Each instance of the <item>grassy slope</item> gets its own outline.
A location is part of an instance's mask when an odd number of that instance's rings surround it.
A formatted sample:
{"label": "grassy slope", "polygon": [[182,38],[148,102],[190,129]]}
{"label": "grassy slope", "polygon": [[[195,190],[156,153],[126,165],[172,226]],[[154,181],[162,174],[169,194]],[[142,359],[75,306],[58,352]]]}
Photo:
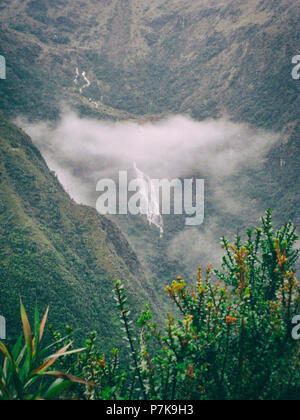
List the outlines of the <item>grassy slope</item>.
{"label": "grassy slope", "polygon": [[[300,16],[300,4],[291,0],[263,0],[235,1],[152,0],[96,1],[90,0],[74,1],[18,0],[3,0],[0,7],[0,52],[8,58],[8,79],[0,82],[0,108],[10,116],[24,113],[33,118],[49,119],[58,117],[61,101],[78,108],[82,113],[99,118],[123,119],[134,118],[141,120],[170,113],[187,113],[198,119],[223,116],[282,132],[282,146],[273,152],[270,173],[277,176],[280,159],[286,160],[287,166],[280,173],[286,181],[287,188],[295,183],[298,169],[300,122],[299,118],[300,98],[300,83],[291,78],[291,58],[299,52],[299,34],[297,27]],[[92,85],[80,94],[74,83],[76,65],[81,71],[86,70]],[[89,102],[89,98],[99,103],[98,110]],[[274,196],[273,184],[266,193]],[[280,208],[286,206],[283,199]]]}
{"label": "grassy slope", "polygon": [[[252,187],[244,193],[260,201],[263,207],[276,207],[276,216],[281,222],[291,217],[299,223],[299,134],[300,130],[299,109],[300,105],[299,84],[291,79],[291,57],[299,53],[299,34],[297,30],[300,11],[299,4],[292,0],[251,0],[247,1],[209,0],[121,0],[84,0],[75,2],[70,0],[2,0],[0,8],[0,52],[6,56],[8,63],[8,80],[0,82],[0,106],[10,117],[23,113],[33,118],[49,119],[58,117],[61,101],[76,107],[84,114],[100,118],[122,119],[135,118],[142,120],[170,113],[187,113],[198,119],[225,116],[282,132],[282,145],[273,151],[262,172],[255,174]],[[150,267],[154,267],[156,277],[165,279],[181,268],[173,262],[166,264],[167,256],[162,257],[168,244],[157,244],[157,232],[150,233],[147,227],[135,223],[123,226],[136,249]],[[80,95],[73,83],[76,66],[85,71],[93,84]],[[235,224],[221,215],[219,219],[220,228],[227,227],[218,234],[226,234],[247,218],[243,214]],[[207,197],[207,222],[220,212]],[[97,111],[88,100],[89,96],[100,104]],[[279,168],[280,157],[287,161],[286,167]],[[158,246],[153,252],[153,242]]]}
{"label": "grassy slope", "polygon": [[18,299],[21,295],[27,307],[32,309],[36,302],[44,309],[49,303],[51,307],[51,319],[57,328],[68,324],[85,332],[96,329],[99,333],[103,343],[109,342],[110,347],[118,342],[118,328],[112,338],[111,332],[114,325],[118,322],[111,291],[114,277],[122,278],[127,285],[133,306],[140,309],[144,302],[151,301],[155,311],[159,311],[155,291],[148,286],[136,256],[119,230],[108,219],[99,216],[92,208],[76,205],[68,196],[57,181],[54,174],[50,173],[44,161],[27,136],[5,120],[0,113],[0,268],[1,284],[0,303],[1,313],[6,316],[8,323],[8,333],[11,338],[18,329],[15,321],[18,317]]}
{"label": "grassy slope", "polygon": [[[2,86],[1,105],[12,112],[28,112],[35,117],[56,117],[60,100],[77,105],[82,111],[90,115],[120,119],[149,114],[171,112],[186,112],[197,118],[202,118],[225,114],[235,119],[247,121],[262,126],[288,130],[287,123],[296,124],[298,120],[299,90],[291,78],[291,57],[298,53],[299,37],[296,28],[300,12],[299,4],[290,0],[212,1],[153,0],[98,1],[86,0],[77,2],[75,7],[73,1],[17,0],[3,0],[1,8],[1,25],[0,50],[7,56],[9,65],[9,80]],[[80,96],[73,83],[76,66],[86,71],[93,85]],[[90,97],[100,103],[98,112],[88,101]]]}

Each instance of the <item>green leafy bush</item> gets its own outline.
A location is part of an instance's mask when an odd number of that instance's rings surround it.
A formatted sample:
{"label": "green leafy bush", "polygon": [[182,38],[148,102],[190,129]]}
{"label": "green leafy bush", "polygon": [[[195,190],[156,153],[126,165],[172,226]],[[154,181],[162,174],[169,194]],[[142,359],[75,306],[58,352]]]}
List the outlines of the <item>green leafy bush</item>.
{"label": "green leafy bush", "polygon": [[[71,353],[58,362],[66,377],[80,377],[84,385],[76,384],[66,393],[62,392],[60,397],[73,399],[134,400],[174,400],[178,399],[213,400],[263,400],[298,399],[300,394],[299,343],[291,338],[292,321],[300,302],[299,286],[295,276],[294,268],[298,255],[294,245],[298,238],[290,222],[277,232],[273,232],[271,210],[262,221],[262,228],[248,231],[245,243],[239,236],[233,245],[223,238],[224,253],[222,270],[215,270],[210,265],[205,272],[199,267],[196,283],[189,288],[183,278],[179,277],[165,289],[180,313],[176,319],[168,313],[165,332],[160,331],[147,305],[138,321],[139,333],[133,328],[125,291],[121,282],[116,280],[114,292],[128,349],[129,361],[126,366],[120,366],[118,350],[114,350],[108,359],[95,348],[96,333],[92,333],[81,352],[75,355]],[[69,327],[67,337],[64,341],[58,332],[52,332],[55,347],[58,352],[60,342],[65,341],[65,350],[72,345],[72,331]]]}
{"label": "green leafy bush", "polygon": [[[148,385],[148,397],[163,399],[282,399],[297,396],[300,390],[299,349],[296,341],[291,339],[291,321],[299,303],[299,288],[292,268],[299,254],[293,247],[296,240],[295,230],[291,224],[287,224],[274,235],[271,222],[271,215],[269,211],[263,222],[263,228],[248,232],[248,241],[243,245],[239,236],[233,246],[224,237],[223,244],[226,254],[223,259],[223,271],[213,271],[211,266],[206,270],[205,277],[199,268],[197,283],[189,292],[184,280],[180,277],[166,290],[182,314],[182,319],[177,322],[169,315],[165,337],[160,334],[151,320],[151,315],[147,310],[140,320],[143,331],[144,343],[154,338],[162,349],[151,358],[145,343],[142,355],[145,365],[142,372]],[[213,275],[218,281],[214,282]]]}

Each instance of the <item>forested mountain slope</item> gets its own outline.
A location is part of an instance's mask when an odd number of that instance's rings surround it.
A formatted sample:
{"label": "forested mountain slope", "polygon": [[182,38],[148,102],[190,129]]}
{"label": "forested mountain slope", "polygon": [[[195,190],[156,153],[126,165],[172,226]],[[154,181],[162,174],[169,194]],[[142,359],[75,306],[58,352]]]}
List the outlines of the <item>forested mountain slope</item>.
{"label": "forested mountain slope", "polygon": [[[274,219],[281,224],[290,218],[299,224],[300,82],[292,79],[292,57],[300,53],[299,2],[292,0],[67,0],[2,0],[0,6],[0,54],[7,59],[7,80],[0,80],[0,109],[10,118],[23,115],[32,120],[58,120],[62,109],[67,105],[78,110],[83,115],[100,119],[149,121],[159,119],[170,114],[187,114],[197,120],[223,117],[280,133],[280,142],[269,153],[262,168],[249,175],[250,182],[241,182],[241,178],[234,179],[234,186],[261,208],[274,207]],[[141,274],[136,257],[119,231],[106,218],[99,218],[91,208],[76,205],[66,195],[29,140],[21,142],[26,137],[1,118],[1,207],[1,250],[4,287],[1,296],[9,314],[13,314],[17,295],[25,292],[33,305],[36,293],[44,303],[54,304],[55,319],[62,323],[61,308],[69,308],[66,318],[72,325],[99,327],[98,320],[106,304],[110,305],[111,278],[119,274],[130,279],[132,298],[142,302],[141,291],[146,288],[148,296],[155,298],[153,283],[160,281],[159,289],[176,271],[179,275],[184,268],[168,259],[169,236],[163,243],[139,220],[122,227],[137,251],[155,273],[150,286]],[[248,212],[230,215],[210,197],[215,188],[208,179],[204,228],[213,226],[215,239],[249,223]],[[108,336],[109,318],[104,316],[104,337]],[[170,227],[177,235],[178,225]]]}
{"label": "forested mountain slope", "polygon": [[114,278],[122,278],[130,292],[130,299],[136,309],[141,308],[143,303],[151,301],[156,311],[158,310],[155,289],[150,287],[144,276],[138,259],[117,227],[105,217],[100,217],[94,209],[75,204],[65,192],[53,173],[49,171],[42,157],[29,138],[0,114],[0,282],[1,286],[0,301],[1,314],[6,316],[8,336],[11,339],[19,328],[16,322],[19,318],[19,296],[23,299],[25,305],[32,310],[37,302],[42,311],[49,304],[51,308],[51,319],[56,327],[63,327],[68,324],[78,331],[78,335],[97,329],[103,344],[109,339],[109,348],[118,341],[118,334],[112,337],[112,329],[117,320],[112,291]]}
{"label": "forested mountain slope", "polygon": [[[291,77],[292,57],[299,53],[299,32],[297,28],[300,16],[299,2],[291,0],[251,0],[247,1],[207,0],[202,1],[186,0],[122,0],[83,0],[79,1],[63,0],[2,0],[0,8],[0,53],[6,56],[8,63],[8,78],[6,83],[1,85],[0,106],[11,114],[27,113],[34,118],[56,118],[62,101],[76,106],[84,113],[100,117],[122,119],[150,114],[173,113],[188,113],[198,119],[223,115],[269,128],[285,130],[287,136],[298,126],[299,86]],[[86,72],[90,87],[81,73]]]}

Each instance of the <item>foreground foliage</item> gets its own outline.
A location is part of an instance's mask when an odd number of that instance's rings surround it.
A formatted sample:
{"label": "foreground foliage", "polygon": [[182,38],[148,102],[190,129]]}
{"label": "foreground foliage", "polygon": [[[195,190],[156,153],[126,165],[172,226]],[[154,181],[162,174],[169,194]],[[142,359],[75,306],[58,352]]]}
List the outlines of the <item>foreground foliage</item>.
{"label": "foreground foliage", "polygon": [[[299,253],[293,248],[297,239],[294,228],[290,222],[277,232],[273,232],[271,214],[269,210],[262,222],[262,228],[247,231],[247,238],[244,244],[239,236],[232,245],[223,237],[223,246],[225,253],[221,270],[215,270],[210,265],[205,272],[199,267],[196,283],[189,288],[183,278],[179,278],[165,289],[180,313],[176,319],[168,313],[165,332],[160,331],[147,305],[138,321],[139,335],[133,327],[124,287],[120,281],[116,281],[114,292],[128,349],[129,366],[125,369],[120,367],[118,350],[114,350],[108,359],[95,348],[96,332],[86,341],[84,350],[77,355],[69,354],[58,362],[64,374],[80,377],[85,385],[73,384],[66,394],[62,388],[61,397],[77,399],[160,399],[164,400],[183,399],[213,400],[226,399],[281,399],[298,398],[300,393],[299,345],[291,336],[292,326],[291,322],[299,304],[299,287],[293,270]],[[68,328],[68,337],[64,340],[59,333],[51,331],[58,353],[60,342],[65,340],[64,351],[72,345],[72,330]],[[44,397],[55,397],[50,392]]]}
{"label": "foreground foliage", "polygon": [[[69,374],[50,369],[58,359],[81,351],[81,349],[68,351],[72,344],[71,342],[54,352],[53,345],[47,346],[43,346],[42,342],[48,314],[48,308],[40,324],[37,308],[35,312],[34,337],[32,332],[24,306],[21,301],[21,315],[23,327],[23,333],[11,351],[4,344],[0,342],[0,352],[4,357],[3,367],[0,366],[0,400],[26,400],[47,399],[54,398],[60,395],[70,387],[71,383],[75,382],[85,384],[84,380],[75,377]],[[52,377],[54,380],[48,380]],[[57,342],[56,345],[62,344]]]}

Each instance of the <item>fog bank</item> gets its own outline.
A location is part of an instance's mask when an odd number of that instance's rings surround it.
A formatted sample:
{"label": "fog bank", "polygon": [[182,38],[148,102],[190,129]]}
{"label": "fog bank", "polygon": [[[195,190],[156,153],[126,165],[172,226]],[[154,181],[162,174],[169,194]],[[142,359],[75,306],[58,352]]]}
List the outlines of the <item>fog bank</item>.
{"label": "fog bank", "polygon": [[228,226],[235,225],[239,227],[240,221],[255,225],[265,209],[259,206],[255,198],[249,197],[247,191],[253,187],[251,175],[261,168],[269,151],[279,141],[279,136],[275,133],[254,129],[244,124],[236,124],[226,120],[210,120],[199,122],[183,116],[175,116],[159,121],[140,124],[135,122],[121,122],[115,123],[84,118],[79,118],[74,112],[65,112],[58,123],[52,124],[43,122],[32,124],[25,120],[18,119],[17,123],[29,134],[42,153],[50,168],[55,171],[60,181],[76,202],[95,206],[97,181],[108,177],[117,178],[119,170],[132,169],[134,163],[152,178],[171,178],[198,176],[205,179],[210,206],[205,212],[205,222],[199,229],[187,228],[172,239],[168,244],[170,258],[179,258],[194,266],[198,265],[200,255],[210,263],[213,255],[219,258],[219,237],[228,231]]}

